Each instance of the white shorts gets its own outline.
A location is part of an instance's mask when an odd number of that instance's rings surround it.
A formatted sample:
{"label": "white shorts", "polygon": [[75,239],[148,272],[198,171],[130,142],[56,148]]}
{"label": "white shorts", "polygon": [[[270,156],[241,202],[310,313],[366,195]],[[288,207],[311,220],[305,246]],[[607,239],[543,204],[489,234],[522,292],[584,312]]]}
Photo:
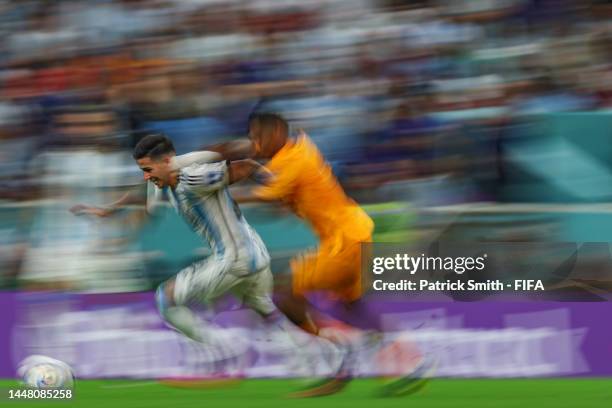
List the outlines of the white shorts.
{"label": "white shorts", "polygon": [[261,314],[267,315],[273,312],[276,308],[272,300],[273,278],[269,265],[254,273],[246,274],[248,267],[247,262],[237,262],[229,263],[212,258],[195,263],[181,270],[175,277],[174,296],[174,303],[178,305],[189,305],[195,303],[205,303],[212,302],[226,293],[230,292],[246,305]]}

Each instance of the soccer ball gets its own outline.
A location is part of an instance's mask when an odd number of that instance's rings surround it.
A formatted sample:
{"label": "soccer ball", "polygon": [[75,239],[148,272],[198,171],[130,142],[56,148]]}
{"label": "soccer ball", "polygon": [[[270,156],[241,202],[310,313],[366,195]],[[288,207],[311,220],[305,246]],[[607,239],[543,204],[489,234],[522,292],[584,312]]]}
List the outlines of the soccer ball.
{"label": "soccer ball", "polygon": [[25,385],[29,387],[42,389],[51,388],[72,388],[74,384],[74,375],[71,368],[64,362],[48,357],[40,355],[34,355],[28,357],[21,362],[18,368],[17,373]]}

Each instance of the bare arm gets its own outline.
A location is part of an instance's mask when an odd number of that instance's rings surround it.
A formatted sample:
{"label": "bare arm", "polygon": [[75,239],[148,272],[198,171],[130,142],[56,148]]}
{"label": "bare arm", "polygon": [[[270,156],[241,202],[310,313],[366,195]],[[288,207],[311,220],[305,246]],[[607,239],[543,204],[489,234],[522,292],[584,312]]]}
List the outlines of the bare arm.
{"label": "bare arm", "polygon": [[[230,184],[232,184],[249,178],[260,184],[264,184],[270,181],[273,175],[266,167],[251,159],[247,159],[231,162],[229,166],[230,178]],[[277,200],[266,200],[255,195],[252,187],[238,191],[232,192],[232,196],[236,202],[241,203],[268,202],[275,201]]]}
{"label": "bare arm", "polygon": [[246,188],[238,191],[232,191],[232,199],[239,204],[257,204],[255,203],[264,204],[271,204],[263,207],[269,212],[272,211],[272,214],[275,214],[280,217],[287,216],[293,212],[291,208],[280,200],[274,199],[266,199],[255,194],[254,189],[250,188]]}
{"label": "bare arm", "polygon": [[128,191],[124,194],[116,201],[101,207],[91,206],[83,204],[78,204],[70,208],[70,211],[77,216],[82,215],[94,215],[100,217],[107,217],[113,215],[118,211],[129,205],[136,204],[146,204],[146,199],[142,194],[139,188]]}
{"label": "bare arm", "polygon": [[250,158],[254,155],[254,150],[251,142],[247,139],[242,139],[218,144],[210,146],[204,146],[200,149],[218,153],[226,160],[241,160]]}
{"label": "bare arm", "polygon": [[233,184],[240,181],[250,178],[256,182],[262,184],[267,182],[272,178],[272,174],[268,169],[252,159],[245,159],[230,162],[229,167],[229,184]]}
{"label": "bare arm", "polygon": [[244,191],[236,192],[232,192],[232,197],[236,202],[240,204],[251,203],[257,203],[264,202],[266,201],[258,197],[253,193],[252,189],[249,188]]}

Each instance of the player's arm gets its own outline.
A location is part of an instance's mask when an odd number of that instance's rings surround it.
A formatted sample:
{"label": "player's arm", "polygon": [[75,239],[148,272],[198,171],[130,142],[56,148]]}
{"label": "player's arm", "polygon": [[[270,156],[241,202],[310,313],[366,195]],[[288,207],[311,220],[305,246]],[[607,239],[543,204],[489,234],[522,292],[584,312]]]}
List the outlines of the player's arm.
{"label": "player's arm", "polygon": [[[231,162],[228,168],[230,176],[230,184],[232,184],[246,179],[250,179],[261,185],[265,185],[270,183],[273,181],[274,177],[273,173],[264,166],[255,161],[250,159],[242,160]],[[231,192],[235,201],[239,203],[244,203],[265,202],[278,201],[275,199],[269,199],[258,197],[255,193],[253,188],[249,188],[238,191]]]}
{"label": "player's arm", "polygon": [[71,212],[76,215],[94,215],[100,217],[107,217],[113,215],[127,206],[132,205],[144,205],[146,202],[146,195],[143,194],[142,187],[140,186],[128,191],[121,196],[118,200],[109,204],[102,206],[91,206],[84,204],[77,204],[70,208]]}
{"label": "player's arm", "polygon": [[221,156],[221,159],[226,160],[235,161],[250,158],[253,156],[254,152],[253,146],[250,140],[246,139],[241,139],[209,146],[205,146],[199,149],[217,153]]}
{"label": "player's arm", "polygon": [[171,166],[176,170],[184,168],[190,166],[194,164],[202,164],[218,162],[224,159],[219,153],[207,150],[203,151],[196,151],[176,156],[172,158]]}
{"label": "player's arm", "polygon": [[236,201],[245,203],[254,202],[282,203],[293,197],[298,184],[299,176],[304,171],[302,164],[299,160],[292,160],[279,166],[278,162],[273,170],[262,166],[263,170],[256,173],[258,177],[255,180],[259,185],[236,197]]}
{"label": "player's arm", "polygon": [[253,189],[249,188],[245,190],[237,192],[232,192],[232,196],[235,201],[240,204],[252,203],[273,202],[278,201],[274,199],[267,199],[259,197],[254,193]]}
{"label": "player's arm", "polygon": [[272,178],[272,173],[264,166],[252,159],[244,159],[230,162],[228,166],[229,176],[229,184],[233,184],[249,178],[260,184],[268,183]]}

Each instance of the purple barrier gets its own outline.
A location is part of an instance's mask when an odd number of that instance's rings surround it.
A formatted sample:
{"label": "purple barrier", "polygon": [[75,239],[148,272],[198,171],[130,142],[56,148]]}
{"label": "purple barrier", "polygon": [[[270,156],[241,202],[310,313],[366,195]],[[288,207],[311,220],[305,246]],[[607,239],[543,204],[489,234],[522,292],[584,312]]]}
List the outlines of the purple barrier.
{"label": "purple barrier", "polygon": [[[374,318],[390,340],[414,342],[423,351],[436,356],[439,361],[438,375],[456,377],[612,376],[612,328],[603,317],[612,314],[612,304],[608,302],[577,303],[560,302],[408,302],[371,299],[363,311]],[[0,296],[2,311],[0,338],[0,377],[13,377],[18,361],[30,354],[45,354],[70,363],[79,378],[156,378],[177,375],[203,375],[219,369],[208,353],[164,326],[155,309],[152,293],[102,294],[69,295],[2,292]],[[296,354],[294,350],[282,350],[259,344],[251,339],[262,333],[261,323],[252,312],[243,310],[222,310],[215,318],[216,326],[222,326],[228,341],[237,351],[223,370],[227,373],[256,377],[265,376],[294,376],[305,374],[284,361]],[[315,362],[308,373],[325,373],[326,361],[317,361],[323,346],[312,341],[304,343],[304,353],[311,353]],[[370,355],[364,355],[357,370],[359,375],[376,375],[375,362]]]}
{"label": "purple barrier", "polygon": [[12,350],[10,342],[12,330],[15,325],[15,313],[17,308],[15,302],[16,295],[11,292],[0,292],[0,346],[0,378],[12,377],[15,372],[13,365],[11,363],[11,354]]}

